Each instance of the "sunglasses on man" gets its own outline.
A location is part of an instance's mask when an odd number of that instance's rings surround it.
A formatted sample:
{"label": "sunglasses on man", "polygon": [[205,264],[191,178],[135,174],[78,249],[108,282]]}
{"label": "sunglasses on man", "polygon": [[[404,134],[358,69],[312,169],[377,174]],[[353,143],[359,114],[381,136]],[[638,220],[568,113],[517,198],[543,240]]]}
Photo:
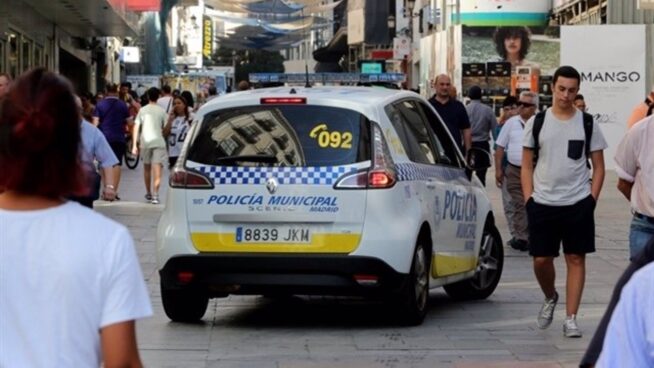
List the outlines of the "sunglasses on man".
{"label": "sunglasses on man", "polygon": [[536,106],[534,105],[536,104],[520,101],[518,102],[518,106],[522,106],[528,108]]}

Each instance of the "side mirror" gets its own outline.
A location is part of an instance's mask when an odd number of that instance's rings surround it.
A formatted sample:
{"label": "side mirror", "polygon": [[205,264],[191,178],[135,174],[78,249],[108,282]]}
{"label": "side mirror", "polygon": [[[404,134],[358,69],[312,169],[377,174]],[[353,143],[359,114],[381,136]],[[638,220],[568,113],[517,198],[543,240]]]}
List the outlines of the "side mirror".
{"label": "side mirror", "polygon": [[490,167],[492,162],[491,155],[489,152],[483,149],[475,147],[470,148],[466,155],[466,164],[468,168],[473,171],[479,170],[486,169]]}

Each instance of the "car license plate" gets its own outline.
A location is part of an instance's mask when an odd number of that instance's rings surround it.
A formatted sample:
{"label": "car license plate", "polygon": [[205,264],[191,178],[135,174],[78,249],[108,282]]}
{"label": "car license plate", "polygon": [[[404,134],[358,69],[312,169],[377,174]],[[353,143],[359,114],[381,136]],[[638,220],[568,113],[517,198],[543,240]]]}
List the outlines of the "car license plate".
{"label": "car license plate", "polygon": [[236,228],[235,237],[237,243],[296,243],[301,244],[306,243],[310,243],[311,239],[310,229],[306,227],[284,226],[240,226]]}

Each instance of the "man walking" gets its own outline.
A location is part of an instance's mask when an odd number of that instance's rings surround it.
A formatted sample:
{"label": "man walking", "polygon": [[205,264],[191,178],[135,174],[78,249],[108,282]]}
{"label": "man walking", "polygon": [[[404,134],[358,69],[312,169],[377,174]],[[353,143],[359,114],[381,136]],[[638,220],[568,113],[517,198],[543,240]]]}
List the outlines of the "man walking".
{"label": "man walking", "polygon": [[[512,237],[508,244],[513,248],[522,251],[528,250],[528,227],[527,216],[524,205],[524,198],[521,181],[522,147],[524,136],[524,129],[526,122],[536,113],[538,106],[538,95],[531,92],[522,92],[519,98],[518,107],[519,115],[510,118],[504,125],[496,142],[495,161],[496,181],[497,187],[505,187],[510,197],[509,204],[512,208],[513,217],[511,221],[507,220]],[[505,169],[501,163],[506,151],[508,163]]]}
{"label": "man walking", "polygon": [[437,76],[433,83],[436,93],[429,101],[438,113],[450,132],[462,153],[465,155],[472,145],[472,136],[470,126],[470,121],[464,105],[460,102],[451,98],[450,92],[451,90],[451,81],[448,75],[442,74]]}
{"label": "man walking", "polygon": [[156,102],[159,106],[163,108],[166,114],[170,113],[172,107],[172,103],[173,99],[171,87],[168,85],[164,85],[161,90],[161,95]]}
{"label": "man walking", "polygon": [[144,179],[146,191],[145,199],[153,204],[160,204],[158,195],[164,164],[168,163],[165,140],[163,136],[163,129],[167,119],[167,115],[163,108],[158,105],[159,91],[155,88],[150,88],[147,93],[148,94],[149,104],[142,108],[136,117],[134,134],[132,136],[132,153],[137,154],[139,149],[137,145],[137,137],[141,136],[140,148],[142,152],[144,167]]}
{"label": "man walking", "polygon": [[616,171],[619,177],[618,188],[625,197],[630,200],[633,216],[630,228],[630,259],[633,260],[650,238],[654,236],[654,116],[650,116],[637,123],[628,131],[618,147],[615,158],[616,166]]}
{"label": "man walking", "polygon": [[[121,176],[121,169],[122,163],[127,147],[125,133],[127,124],[131,124],[132,120],[130,117],[127,104],[118,98],[119,87],[115,84],[111,84],[107,86],[107,96],[97,103],[93,116],[93,123],[101,130],[119,162],[113,169],[114,184],[116,195],[116,199],[119,200],[118,193]],[[105,184],[112,184],[110,183],[105,180]]]}
{"label": "man walking", "polygon": [[[555,272],[553,259],[559,255],[559,249],[562,243],[567,269],[566,292],[566,317],[563,327],[565,337],[581,337],[582,333],[578,327],[576,319],[585,281],[585,254],[595,252],[594,210],[602,187],[605,174],[603,152],[607,144],[597,123],[592,121],[592,117],[583,113],[574,106],[574,99],[580,88],[580,73],[571,66],[561,66],[553,75],[553,106],[528,121],[525,127],[521,176],[529,227],[529,251],[533,257],[534,273],[545,296],[545,300],[537,319],[539,328],[547,328],[551,323],[559,296],[555,288]],[[593,170],[591,183],[587,160],[588,156],[592,162]],[[534,168],[534,157],[537,161]]]}
{"label": "man walking", "polygon": [[[470,121],[472,138],[472,147],[474,147],[482,149],[490,154],[490,139],[493,132],[497,126],[497,120],[493,111],[490,107],[481,102],[482,94],[481,88],[477,86],[471,86],[468,92],[468,96],[471,100],[466,109]],[[485,187],[487,169],[476,170],[476,174]]]}

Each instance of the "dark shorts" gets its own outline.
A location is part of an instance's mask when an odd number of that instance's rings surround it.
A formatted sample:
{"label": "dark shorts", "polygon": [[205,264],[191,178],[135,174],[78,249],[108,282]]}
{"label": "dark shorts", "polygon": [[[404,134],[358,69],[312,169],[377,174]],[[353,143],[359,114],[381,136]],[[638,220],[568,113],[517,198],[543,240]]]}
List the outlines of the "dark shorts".
{"label": "dark shorts", "polygon": [[573,205],[563,206],[553,206],[538,204],[531,197],[525,207],[527,212],[529,231],[529,252],[531,256],[540,257],[559,257],[559,250],[562,243],[564,254],[577,254],[581,255],[595,252],[595,238],[594,211],[596,203],[593,196],[589,196]]}
{"label": "dark shorts", "polygon": [[119,162],[119,166],[122,166],[123,160],[123,158],[125,154],[127,146],[125,142],[109,142],[109,144],[111,148],[116,156]]}

